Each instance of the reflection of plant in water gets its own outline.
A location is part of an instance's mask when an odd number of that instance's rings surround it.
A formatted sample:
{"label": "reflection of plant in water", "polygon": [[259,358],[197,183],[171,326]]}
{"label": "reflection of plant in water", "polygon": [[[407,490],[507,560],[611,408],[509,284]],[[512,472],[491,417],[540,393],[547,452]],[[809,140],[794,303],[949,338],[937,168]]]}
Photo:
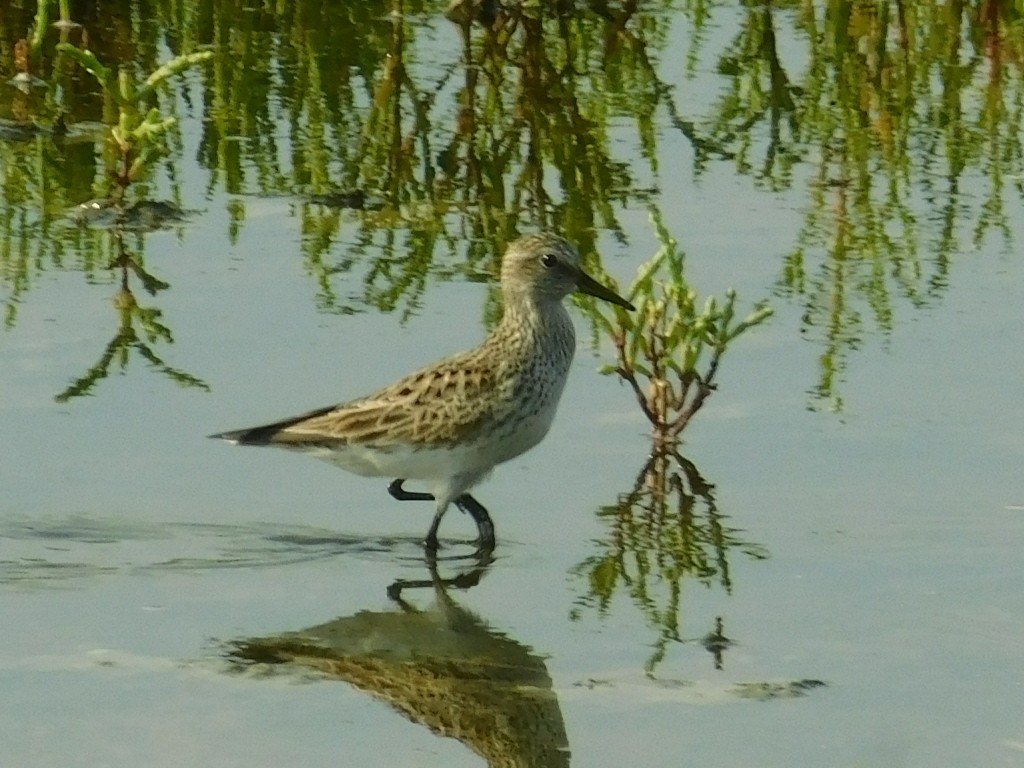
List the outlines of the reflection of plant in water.
{"label": "reflection of plant in water", "polygon": [[[35,129],[15,146],[3,145],[5,200],[21,206],[4,207],[4,236],[0,242],[0,274],[11,288],[5,319],[8,328],[15,324],[17,304],[32,283],[33,274],[47,266],[66,267],[73,253],[76,267],[91,278],[109,270],[120,269],[120,289],[115,299],[120,321],[118,332],[92,367],[55,397],[59,403],[92,392],[97,383],[108,376],[112,365],[125,370],[134,351],[179,385],[207,389],[206,383],[188,373],[165,364],[153,346],[174,341],[157,308],[140,306],[128,284],[131,272],[152,296],[168,286],[145,270],[142,258],[130,254],[123,245],[124,229],[150,230],[180,219],[181,210],[172,204],[143,200],[127,206],[124,193],[129,186],[148,176],[158,160],[166,156],[176,118],[159,110],[158,90],[176,75],[213,56],[207,52],[177,56],[139,80],[132,74],[138,62],[120,65],[116,70],[103,65],[92,52],[61,41],[55,49],[80,65],[97,79],[109,106],[115,110],[103,132],[107,175],[97,178],[94,146],[97,136],[93,126],[83,131],[74,120],[72,101],[80,90],[73,87],[67,67],[55,66],[42,101],[22,104],[21,123]],[[108,199],[76,208],[74,216],[82,226],[75,228],[55,223],[55,215],[65,215],[70,202],[90,193],[95,182]],[[48,26],[48,1],[40,0],[37,13],[33,55],[37,65],[44,60],[43,33]],[[61,2],[63,28],[70,26],[69,7]],[[111,237],[95,229],[108,219]],[[36,215],[30,216],[28,202],[38,203]]]}
{"label": "reflection of plant in water", "polygon": [[[162,100],[158,92],[178,73],[210,57],[209,52],[179,56],[160,66],[149,58],[158,47],[150,41],[134,38],[129,42],[139,55],[115,69],[104,66],[93,53],[62,41],[55,46],[61,54],[53,60],[53,42],[42,33],[49,29],[49,2],[38,3],[33,42],[43,48],[33,53],[33,69],[46,78],[37,82],[42,86],[27,93],[15,92],[12,110],[18,121],[0,121],[0,162],[3,204],[0,208],[0,280],[6,290],[4,324],[9,329],[15,325],[19,308],[36,282],[36,274],[48,269],[73,269],[96,281],[119,256],[112,253],[112,239],[94,231],[66,226],[65,217],[97,226],[88,206],[78,206],[69,217],[69,208],[99,194],[106,199],[99,205],[108,206],[111,220],[119,214],[108,203],[124,204],[125,220],[136,229],[157,228],[179,218],[182,212],[178,205],[145,200],[149,185],[139,182],[150,177],[155,164],[181,143],[175,130],[174,100]],[[77,85],[68,56],[93,74],[101,86],[109,123],[105,126],[90,119],[99,111],[94,92]],[[72,26],[67,3],[61,2],[60,38],[66,39]],[[94,40],[107,42],[118,56],[123,51],[114,33],[94,35]],[[127,186],[136,183],[137,201],[129,206],[124,199]],[[173,183],[175,163],[164,165]],[[131,72],[150,69],[150,75],[136,78]],[[103,159],[97,158],[97,142],[104,148]],[[52,66],[52,71],[42,71],[43,65]]]}
{"label": "reflection of plant in water", "polygon": [[[948,283],[950,264],[966,238],[976,246],[994,229],[1008,240],[1004,197],[1007,177],[1024,175],[1021,128],[1024,123],[1024,80],[1020,52],[1020,11],[1012,3],[858,2],[833,1],[813,4],[758,4],[747,7],[731,44],[720,57],[718,69],[728,85],[706,124],[712,142],[727,152],[739,170],[774,190],[804,182],[809,193],[804,225],[780,275],[779,290],[804,302],[804,332],[822,339],[821,374],[812,392],[816,402],[838,411],[843,405],[839,387],[850,349],[855,349],[871,323],[884,332],[892,330],[897,295],[918,307],[942,293]],[[805,45],[806,57],[783,57],[779,51]],[[791,62],[807,62],[801,72]]]}
{"label": "reflection of plant in water", "polygon": [[121,270],[120,289],[113,300],[119,316],[118,331],[105,348],[98,361],[54,399],[58,402],[66,402],[76,397],[91,394],[96,384],[109,375],[113,363],[123,372],[128,368],[133,350],[153,367],[181,386],[198,388],[209,392],[208,384],[187,372],[168,366],[154,351],[153,346],[158,343],[173,343],[172,331],[162,322],[162,311],[155,307],[140,307],[129,285],[129,274],[135,274],[147,292],[153,295],[170,286],[146,271],[142,263],[124,248],[120,230],[115,228],[115,238],[119,255],[111,266]]}
{"label": "reflection of plant in water", "polygon": [[[430,278],[486,274],[505,245],[522,227],[553,226],[590,251],[595,229],[623,234],[620,211],[657,200],[659,141],[664,131],[679,131],[693,147],[698,174],[713,160],[727,160],[768,190],[807,187],[806,221],[780,271],[779,290],[805,305],[804,330],[824,346],[815,400],[838,409],[845,358],[872,326],[890,329],[901,298],[917,306],[943,294],[960,242],[1007,232],[1007,202],[1024,172],[1020,14],[1011,3],[780,2],[725,6],[700,2],[452,3],[449,21],[422,0],[380,0],[337,4],[328,15],[315,0],[264,5],[256,15],[245,4],[153,5],[151,24],[121,23],[120,6],[74,7],[98,60],[132,73],[160,72],[155,56],[166,40],[183,52],[208,44],[217,52],[205,84],[199,162],[210,172],[209,187],[231,193],[232,234],[244,225],[248,194],[298,194],[305,266],[316,281],[317,302],[323,311],[415,310]],[[107,179],[84,154],[63,179],[52,170],[72,149],[40,135],[36,155],[0,145],[7,200],[26,190],[47,214],[84,199],[72,185]],[[685,64],[691,77],[720,77],[719,98],[709,114],[696,114],[659,72],[671,24],[688,22],[692,32]],[[44,127],[100,110],[94,94],[72,86],[69,66],[47,66],[46,37],[41,58],[32,65],[48,82],[48,114],[24,99],[30,125]],[[150,94],[135,105],[134,126],[122,135],[174,145],[181,137],[160,134],[146,111],[156,105],[166,117],[177,102]],[[46,254],[37,264],[57,263],[63,257],[45,225],[25,232],[11,250]],[[30,29],[34,4],[18,3],[0,33],[0,50],[7,51]],[[127,179],[141,154],[127,163],[108,150],[107,169]],[[710,50],[712,26],[736,31],[721,53]],[[52,177],[10,185],[22,169]],[[624,137],[638,149],[640,163],[617,149]],[[320,204],[318,195],[339,192],[342,208]],[[146,90],[145,74],[131,75],[135,97]],[[120,76],[107,73],[108,92],[121,92]],[[738,24],[716,25],[715,13],[732,14]],[[19,297],[30,283],[17,268]]]}
{"label": "reflection of plant in water", "polygon": [[[633,124],[651,173],[656,172],[657,152],[653,113],[668,91],[653,78],[647,47],[663,45],[669,21],[659,10],[628,3],[596,3],[570,9],[564,4],[539,3],[486,5],[453,4],[448,22],[415,4],[397,1],[346,5],[327,18],[298,1],[274,12],[280,34],[224,22],[218,43],[240,55],[218,65],[201,157],[223,175],[232,191],[301,192],[308,198],[300,207],[306,268],[317,280],[320,309],[348,313],[370,304],[385,311],[416,308],[429,276],[482,275],[523,226],[555,228],[590,251],[595,228],[620,230],[615,207],[649,199],[653,192],[639,182],[643,172],[616,155],[615,132]],[[286,82],[252,73],[266,66],[268,45],[294,80]],[[294,146],[292,168],[284,167],[276,140]],[[237,65],[257,46],[261,52],[251,69],[242,72]],[[332,193],[345,204],[330,207],[319,202]],[[273,112],[277,103],[288,105],[287,121]],[[287,135],[272,134],[285,123]],[[279,97],[271,89],[289,86]],[[248,139],[225,143],[240,134]]]}
{"label": "reflection of plant in water", "polygon": [[595,607],[600,615],[609,613],[615,593],[624,591],[658,633],[653,652],[644,667],[652,675],[672,642],[682,642],[682,604],[684,579],[689,578],[709,588],[716,584],[731,593],[732,585],[729,569],[729,550],[737,549],[752,558],[765,559],[768,553],[758,544],[743,540],[740,530],[726,525],[714,499],[713,486],[706,482],[694,465],[670,445],[653,451],[628,493],[621,494],[615,504],[602,508],[598,516],[608,524],[608,533],[597,544],[599,551],[576,566],[572,572],[587,579],[587,595],[581,598],[570,616],[578,620],[585,608]]}
{"label": "reflection of plant in water", "polygon": [[92,146],[84,142],[72,143],[41,133],[23,140],[0,142],[0,167],[3,177],[0,193],[7,205],[0,205],[0,284],[4,292],[4,326],[9,329],[16,325],[19,310],[26,302],[27,294],[37,285],[37,275],[45,270],[71,268],[92,280],[109,265],[111,255],[103,250],[103,244],[94,239],[84,240],[54,219],[67,208],[69,195],[77,193],[89,194],[89,179],[83,185],[78,174],[92,163]]}

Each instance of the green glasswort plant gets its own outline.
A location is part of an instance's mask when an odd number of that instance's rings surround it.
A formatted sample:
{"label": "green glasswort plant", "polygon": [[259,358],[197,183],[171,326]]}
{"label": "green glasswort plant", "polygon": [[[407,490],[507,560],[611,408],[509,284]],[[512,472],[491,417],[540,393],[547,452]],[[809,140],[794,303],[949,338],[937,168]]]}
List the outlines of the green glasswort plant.
{"label": "green glasswort plant", "polygon": [[125,189],[167,152],[165,134],[176,123],[176,118],[163,114],[154,104],[157,89],[172,77],[212,57],[212,52],[204,51],[180,55],[165,63],[150,74],[140,84],[126,68],[113,69],[102,64],[92,52],[68,43],[58,43],[57,50],[71,58],[95,77],[104,92],[115,104],[118,114],[117,124],[111,127],[109,139],[116,151],[119,163],[113,177],[121,197]]}
{"label": "green glasswort plant", "polygon": [[642,266],[627,296],[637,309],[631,313],[616,308],[614,319],[595,313],[598,326],[614,339],[618,361],[601,369],[604,374],[616,374],[630,385],[644,414],[652,424],[656,451],[674,448],[678,443],[680,434],[716,387],[715,381],[721,358],[730,344],[747,330],[765,321],[774,311],[761,301],[745,319],[736,318],[736,292],[729,288],[723,301],[710,296],[699,310],[696,291],[689,286],[684,276],[684,255],[658,215],[651,216],[662,245],[654,257]]}

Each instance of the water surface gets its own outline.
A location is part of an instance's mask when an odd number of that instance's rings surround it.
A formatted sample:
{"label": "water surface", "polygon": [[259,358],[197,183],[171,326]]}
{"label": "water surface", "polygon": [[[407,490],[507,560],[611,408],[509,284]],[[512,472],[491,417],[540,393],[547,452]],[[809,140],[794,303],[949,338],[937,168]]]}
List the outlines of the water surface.
{"label": "water surface", "polygon": [[[1004,48],[973,44],[989,29],[965,13],[957,39],[958,80],[938,54],[947,6],[919,5],[913,61],[910,92],[899,92],[898,26],[887,3],[808,18],[809,10],[716,6],[708,19],[684,2],[641,11],[613,51],[599,16],[581,9],[575,35],[581,73],[566,93],[518,82],[500,54],[463,67],[463,30],[430,5],[321,16],[301,2],[291,11],[234,12],[200,2],[142,23],[134,3],[110,4],[113,27],[84,16],[97,52],[150,66],[185,45],[212,44],[217,61],[174,87],[180,145],[147,183],[152,197],[177,200],[187,219],[126,241],[168,288],[151,295],[132,277],[137,305],[156,308],[171,338],[138,334],[163,367],[132,345],[83,396],[59,397],[100,360],[121,326],[107,233],[67,224],[63,208],[90,198],[103,172],[100,146],[83,153],[44,136],[4,139],[4,329],[0,334],[0,604],[2,612],[0,739],[11,766],[532,765],[912,766],[1024,764],[1024,590],[1019,589],[1024,520],[1021,306],[1024,295],[1019,154],[999,148],[1019,146],[1019,19],[997,18]],[[498,310],[488,282],[500,244],[515,231],[553,225],[596,246],[604,270],[623,285],[659,245],[649,214],[661,214],[687,254],[687,279],[704,295],[736,287],[745,306],[768,297],[777,314],[729,348],[716,391],[685,434],[684,453],[712,489],[691,494],[699,542],[688,565],[643,530],[625,539],[616,501],[630,490],[649,453],[648,427],[627,387],[597,371],[614,353],[577,309],[580,347],[554,430],[538,448],[499,470],[476,494],[494,514],[500,547],[489,569],[444,560],[436,576],[464,578],[447,589],[408,587],[404,607],[387,595],[394,582],[432,580],[416,540],[429,525],[430,505],[396,504],[381,483],[281,452],[233,449],[203,436],[363,394],[428,361],[478,342]],[[536,111],[477,104],[472,131],[465,113],[466,78],[508,76],[490,87]],[[388,101],[386,61],[398,35],[420,101]],[[573,103],[593,119],[591,154],[560,153]],[[66,107],[76,120],[103,118],[95,86],[84,79]],[[362,188],[370,204],[336,209],[309,201],[313,193]],[[463,553],[474,526],[451,512],[443,530],[451,554]],[[766,94],[771,66],[783,66],[796,104]],[[508,163],[475,164],[468,152],[512,146]],[[4,41],[24,36],[34,7],[5,21]],[[863,66],[829,90],[831,62]],[[125,41],[130,19],[143,45],[106,48],[100,38]],[[854,51],[886,50],[883,59],[837,53],[846,34]],[[653,104],[652,71],[675,98]],[[477,53],[488,44],[478,23],[468,29]],[[418,130],[410,103],[433,104]],[[548,16],[543,34],[558,39],[559,19]],[[398,134],[381,103],[398,110]]]}

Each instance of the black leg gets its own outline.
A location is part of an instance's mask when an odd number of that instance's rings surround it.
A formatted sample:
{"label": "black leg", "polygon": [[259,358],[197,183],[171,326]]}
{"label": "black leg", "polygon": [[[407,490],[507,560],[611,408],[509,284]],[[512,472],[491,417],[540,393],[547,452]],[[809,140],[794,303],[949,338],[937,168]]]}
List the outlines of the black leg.
{"label": "black leg", "polygon": [[[413,492],[403,489],[404,478],[397,478],[388,487],[389,493],[396,499],[402,501],[435,501],[434,495],[424,492]],[[439,547],[437,532],[444,512],[438,511],[435,515],[425,541],[425,547],[429,555],[435,555]]]}
{"label": "black leg", "polygon": [[486,508],[476,500],[470,494],[466,493],[456,498],[455,503],[458,508],[472,517],[478,529],[477,554],[490,553],[495,547],[495,534],[493,524]]}
{"label": "black leg", "polygon": [[394,480],[388,487],[388,492],[396,499],[402,501],[421,501],[436,500],[432,494],[423,492],[413,492],[407,491],[402,487],[405,479],[400,478]]}
{"label": "black leg", "polygon": [[431,525],[425,540],[424,545],[429,558],[436,558],[436,553],[439,548],[439,544],[437,534],[444,512],[439,510],[435,514]]}
{"label": "black leg", "polygon": [[[466,492],[453,501],[459,509],[471,516],[478,528],[477,555],[488,554],[495,548],[495,535],[493,523],[486,508]],[[434,494],[408,491],[403,488],[404,478],[397,478],[388,487],[388,491],[395,499],[403,501],[422,501],[435,500]],[[439,526],[444,513],[439,510],[435,515],[425,540],[425,547],[429,553],[435,553],[439,548],[437,535]]]}

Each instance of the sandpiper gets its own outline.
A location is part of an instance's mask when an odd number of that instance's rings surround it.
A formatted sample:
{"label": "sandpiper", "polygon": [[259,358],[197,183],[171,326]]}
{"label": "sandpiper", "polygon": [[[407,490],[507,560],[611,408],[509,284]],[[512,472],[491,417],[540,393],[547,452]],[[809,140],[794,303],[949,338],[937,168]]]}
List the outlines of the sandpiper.
{"label": "sandpiper", "polygon": [[[550,428],[575,350],[575,329],[561,300],[575,289],[631,310],[633,305],[583,272],[578,250],[562,237],[547,232],[521,237],[510,245],[502,261],[501,277],[504,311],[499,324],[480,346],[429,365],[366,397],[323,408],[266,425],[211,435],[237,444],[281,447],[301,451],[360,475],[395,478],[387,490],[398,500],[435,500],[436,511],[424,544],[431,553],[438,548],[437,532],[443,516],[451,503],[472,516],[478,528],[478,552],[490,552],[495,546],[494,528],[487,510],[468,492],[497,466],[538,445]],[[405,490],[406,480],[425,481],[431,492]]]}

